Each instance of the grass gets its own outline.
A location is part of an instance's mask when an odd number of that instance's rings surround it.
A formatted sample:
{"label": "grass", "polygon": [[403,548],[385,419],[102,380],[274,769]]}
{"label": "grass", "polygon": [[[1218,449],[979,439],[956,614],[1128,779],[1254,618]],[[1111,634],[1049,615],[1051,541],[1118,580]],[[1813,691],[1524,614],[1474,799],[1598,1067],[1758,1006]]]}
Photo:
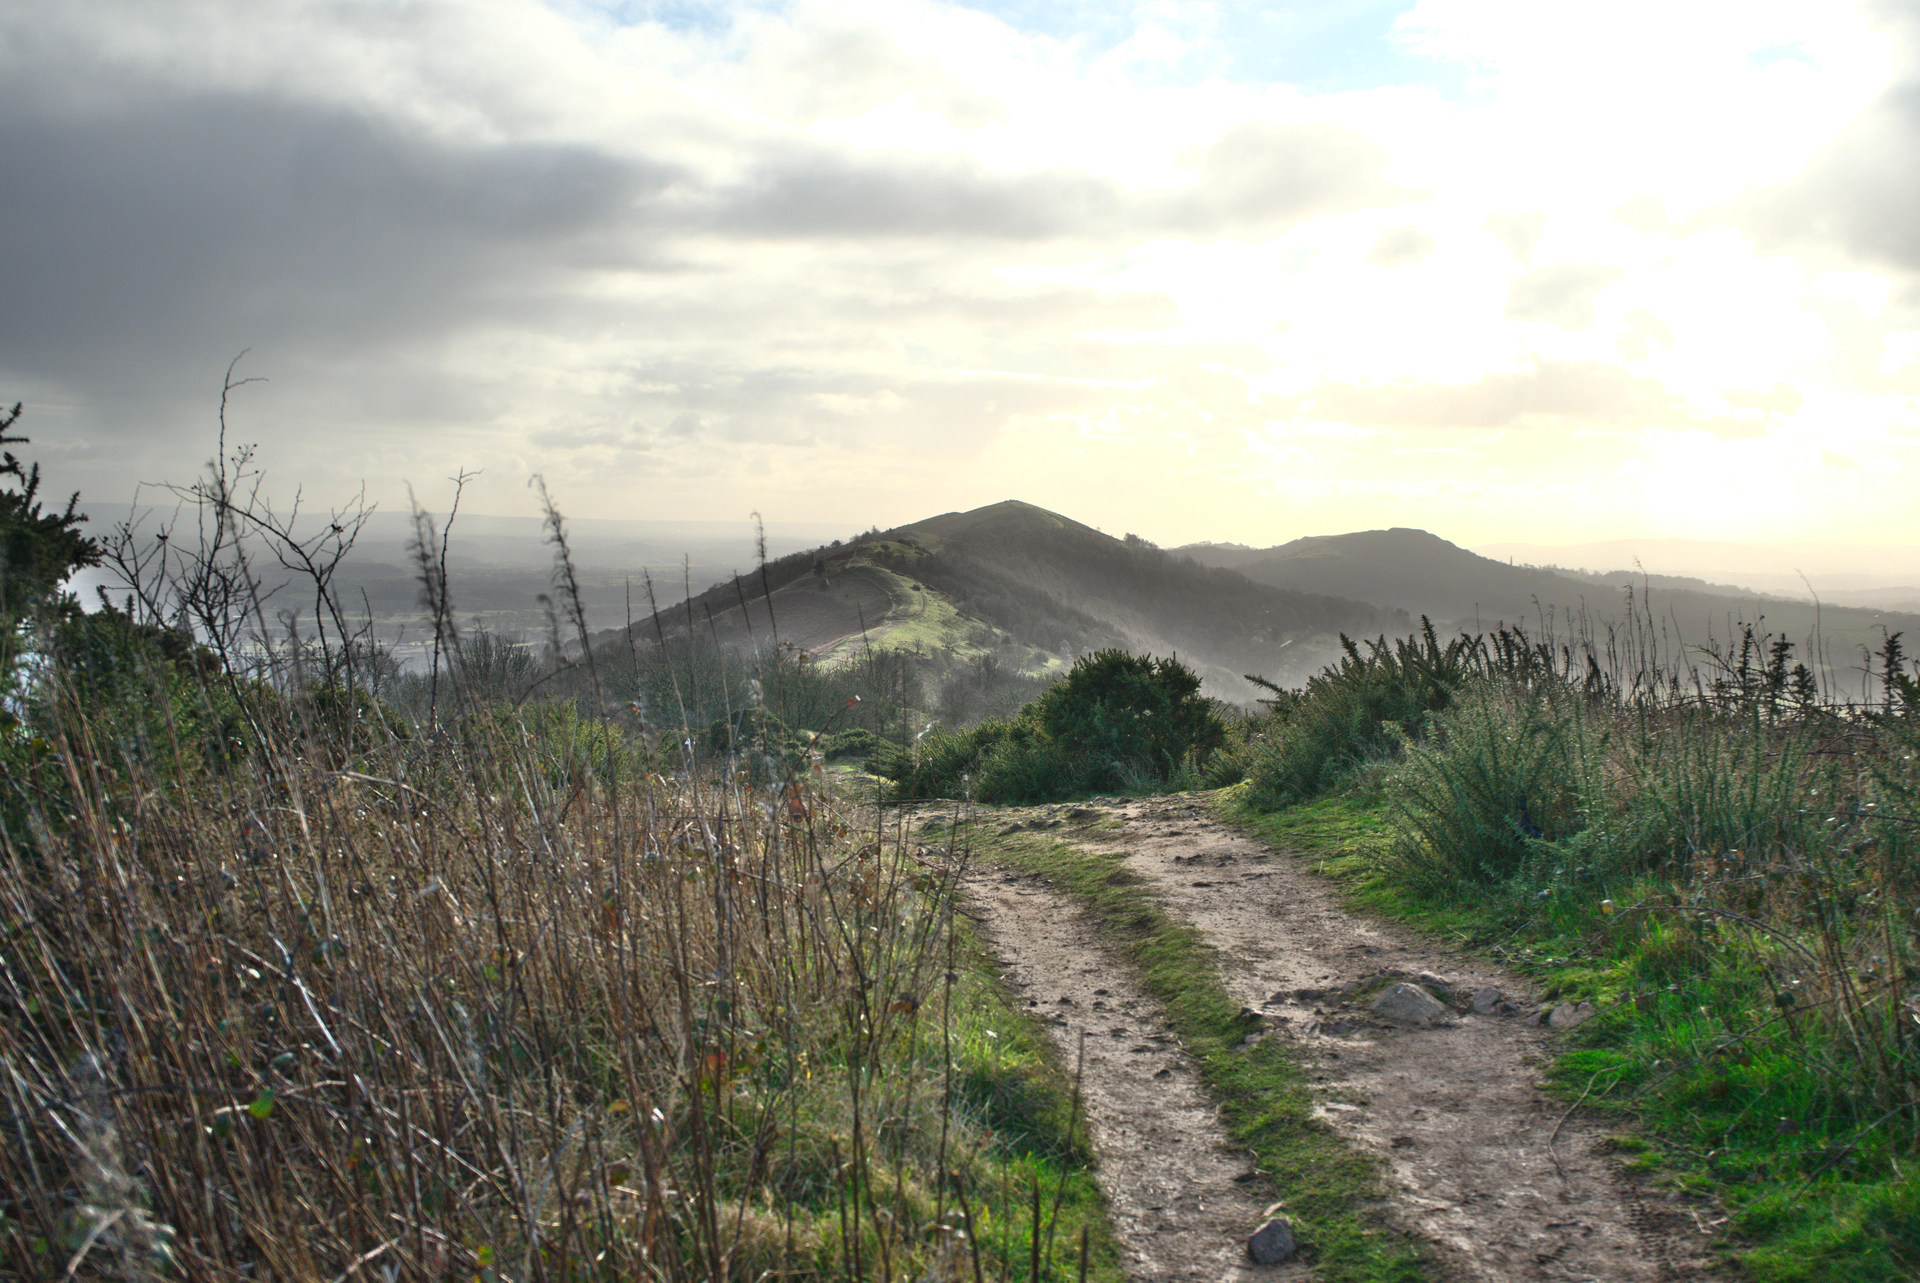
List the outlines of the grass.
{"label": "grass", "polygon": [[436,717],[312,681],[313,656],[261,640],[248,673],[116,616],[91,616],[78,635],[45,632],[0,733],[0,1277],[180,1277],[301,1283],[355,1276],[513,1280],[1007,1279],[1030,1276],[1035,1238],[1049,1283],[1078,1277],[1084,1230],[1090,1278],[1122,1277],[1069,1082],[1042,1032],[1012,1005],[953,909],[958,856],[912,847],[901,829],[811,771],[755,780],[703,755],[684,726],[663,745],[573,667],[550,661],[540,701],[493,698],[455,636]]}
{"label": "grass", "polygon": [[1135,966],[1222,1108],[1228,1132],[1255,1155],[1257,1166],[1312,1255],[1318,1276],[1330,1283],[1410,1283],[1424,1277],[1420,1251],[1385,1224],[1382,1175],[1376,1162],[1355,1152],[1312,1115],[1313,1102],[1306,1077],[1276,1038],[1243,1045],[1253,1025],[1220,983],[1219,958],[1195,928],[1170,916],[1124,866],[1124,859],[1037,835],[975,836],[972,840],[989,861],[1042,878],[1083,908],[1118,952]]}
{"label": "grass", "polygon": [[1652,877],[1610,888],[1615,913],[1558,893],[1519,910],[1511,896],[1446,892],[1407,885],[1392,854],[1402,835],[1384,802],[1344,793],[1269,813],[1250,805],[1245,788],[1215,795],[1222,818],[1307,861],[1341,887],[1353,905],[1458,941],[1533,979],[1548,1000],[1592,1000],[1602,1014],[1570,1035],[1548,1078],[1559,1094],[1618,1115],[1634,1129],[1615,1145],[1629,1168],[1658,1183],[1723,1206],[1729,1221],[1720,1246],[1745,1278],[1785,1283],[1841,1278],[1870,1283],[1911,1279],[1920,1263],[1920,1176],[1886,1126],[1899,1115],[1869,1104],[1867,1083],[1848,1074],[1838,1049],[1805,1027],[1819,1012],[1802,1004],[1780,1005],[1771,956],[1740,925],[1692,913],[1651,911],[1675,889]]}

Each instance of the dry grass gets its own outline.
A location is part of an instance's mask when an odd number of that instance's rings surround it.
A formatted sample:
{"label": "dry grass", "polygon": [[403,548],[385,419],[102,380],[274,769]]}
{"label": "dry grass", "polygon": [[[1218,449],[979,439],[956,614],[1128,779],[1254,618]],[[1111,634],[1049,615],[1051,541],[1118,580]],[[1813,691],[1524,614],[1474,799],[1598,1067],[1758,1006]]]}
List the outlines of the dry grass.
{"label": "dry grass", "polygon": [[329,770],[295,717],[282,717],[238,767],[186,777],[118,747],[110,716],[57,693],[47,749],[58,775],[31,794],[29,837],[8,830],[0,876],[0,1074],[0,1270],[12,1276],[233,1279],[902,1277],[936,1260],[960,1223],[949,1189],[1003,1162],[1043,1163],[1042,1148],[989,1145],[990,1100],[969,1100],[946,1067],[983,1009],[956,957],[951,898],[957,867],[799,779],[757,789],[743,780],[631,773],[607,785],[580,763],[556,772],[550,747],[477,720],[472,738],[367,749],[354,770]]}

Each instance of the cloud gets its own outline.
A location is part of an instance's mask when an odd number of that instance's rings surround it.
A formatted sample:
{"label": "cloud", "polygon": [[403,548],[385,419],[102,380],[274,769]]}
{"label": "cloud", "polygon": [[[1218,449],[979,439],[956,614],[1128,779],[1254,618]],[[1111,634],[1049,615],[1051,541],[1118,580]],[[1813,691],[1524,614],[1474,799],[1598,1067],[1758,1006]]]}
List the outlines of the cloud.
{"label": "cloud", "polygon": [[1410,225],[1401,225],[1381,231],[1363,261],[1368,264],[1388,268],[1414,265],[1423,261],[1433,253],[1438,246],[1436,238],[1424,229]]}
{"label": "cloud", "polygon": [[37,110],[31,81],[0,90],[0,170],[19,178],[0,186],[0,226],[7,228],[8,251],[0,257],[0,349],[8,366],[141,384],[181,362],[203,383],[207,365],[250,343],[342,350],[418,340],[485,321],[545,314],[569,271],[646,269],[651,255],[645,241],[620,235],[676,178],[670,168],[572,143],[516,141],[462,145],[430,140],[385,121],[335,108],[256,94],[136,96],[108,110],[66,112]]}
{"label": "cloud", "polygon": [[773,239],[824,237],[951,237],[1019,240],[1269,236],[1317,216],[1403,202],[1413,195],[1383,178],[1385,150],[1349,130],[1325,124],[1248,121],[1227,129],[1217,140],[1186,155],[1190,180],[1173,188],[1132,190],[1110,177],[1064,167],[1003,173],[972,156],[857,151],[818,144],[784,146],[761,160],[737,186],[713,194],[708,226],[719,231]]}
{"label": "cloud", "polygon": [[1520,273],[1510,280],[1503,315],[1507,320],[1545,323],[1570,331],[1584,330],[1592,326],[1596,318],[1595,299],[1598,293],[1617,282],[1625,273],[1624,269],[1597,264],[1557,264]]}
{"label": "cloud", "polygon": [[1298,413],[1374,427],[1413,428],[1500,428],[1608,421],[1637,425],[1676,418],[1679,401],[1657,378],[1637,377],[1616,367],[1596,362],[1540,361],[1525,369],[1491,374],[1464,383],[1440,383],[1398,378],[1374,385],[1324,384],[1298,406]]}
{"label": "cloud", "polygon": [[1523,266],[1528,264],[1534,251],[1545,232],[1547,215],[1544,209],[1524,212],[1508,211],[1496,211],[1485,218],[1483,225],[1514,257]]}
{"label": "cloud", "polygon": [[1168,228],[1185,227],[1237,234],[1276,231],[1321,215],[1403,203],[1420,194],[1389,182],[1382,174],[1389,154],[1378,144],[1349,129],[1329,124],[1247,121],[1227,129],[1218,140],[1192,157],[1197,181],[1160,203],[1160,217]]}
{"label": "cloud", "polygon": [[1830,246],[1859,262],[1920,273],[1920,166],[1913,161],[1920,153],[1920,11],[1910,4],[1883,3],[1872,7],[1893,35],[1902,70],[1890,86],[1791,179],[1751,193],[1734,205],[1735,217],[1771,251]]}
{"label": "cloud", "polygon": [[1799,410],[1805,403],[1804,395],[1782,380],[1774,384],[1772,388],[1762,391],[1731,389],[1725,391],[1723,395],[1728,404],[1737,410],[1757,411],[1775,414],[1791,414]]}
{"label": "cloud", "polygon": [[[1207,24],[1164,20],[1164,6],[1098,16],[1072,8],[1047,34],[939,0],[698,7],[527,0],[380,7],[305,0],[236,7],[227,0],[28,0],[0,10],[0,398],[21,397],[61,484],[120,498],[128,477],[181,477],[204,456],[220,370],[251,345],[235,425],[283,480],[427,488],[460,464],[485,468],[474,511],[522,509],[526,473],[541,470],[580,512],[692,515],[711,503],[895,521],[1001,494],[1011,471],[1116,525],[1121,503],[1185,512],[1194,537],[1278,537],[1267,495],[1283,465],[1244,448],[1277,405],[1297,427],[1353,430],[1351,452],[1314,437],[1319,463],[1286,463],[1286,484],[1325,492],[1289,522],[1423,520],[1404,507],[1503,469],[1521,490],[1595,493],[1648,450],[1646,425],[1787,437],[1820,418],[1832,449],[1868,461],[1850,480],[1890,486],[1897,449],[1852,440],[1903,431],[1912,414],[1875,361],[1899,368],[1909,315],[1837,305],[1809,283],[1850,253],[1877,271],[1910,260],[1912,104],[1895,92],[1834,140],[1872,90],[1835,9],[1763,15],[1731,2],[1648,43],[1599,0],[1506,10],[1421,0],[1462,58],[1496,55],[1469,95],[1417,83],[1322,93],[1326,80],[1246,80],[1171,47]],[[1772,220],[1767,258],[1725,226],[1727,200],[1831,143],[1800,178],[1756,193],[1739,217]],[[1806,520],[1857,518],[1793,498],[1806,477],[1753,464],[1744,474]],[[1395,450],[1456,450],[1432,428],[1511,431],[1499,450],[1396,462]],[[1744,61],[1756,24],[1808,57],[1755,69]],[[1802,411],[1743,396],[1779,378],[1807,397]],[[1546,522],[1566,519],[1558,498],[1525,510]]]}

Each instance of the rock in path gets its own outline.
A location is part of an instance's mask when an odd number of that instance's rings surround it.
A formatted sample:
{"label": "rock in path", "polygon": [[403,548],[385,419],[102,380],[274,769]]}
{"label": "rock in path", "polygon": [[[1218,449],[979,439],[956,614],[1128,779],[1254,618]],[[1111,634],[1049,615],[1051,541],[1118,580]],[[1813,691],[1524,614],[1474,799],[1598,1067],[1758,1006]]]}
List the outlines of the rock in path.
{"label": "rock in path", "polygon": [[1393,985],[1370,1004],[1370,1010],[1385,1019],[1401,1024],[1424,1028],[1447,1022],[1448,1008],[1426,990],[1418,985],[1403,982]]}
{"label": "rock in path", "polygon": [[1248,1256],[1258,1265],[1277,1265],[1291,1259],[1299,1249],[1286,1218],[1275,1218],[1268,1221],[1250,1237],[1247,1243]]}

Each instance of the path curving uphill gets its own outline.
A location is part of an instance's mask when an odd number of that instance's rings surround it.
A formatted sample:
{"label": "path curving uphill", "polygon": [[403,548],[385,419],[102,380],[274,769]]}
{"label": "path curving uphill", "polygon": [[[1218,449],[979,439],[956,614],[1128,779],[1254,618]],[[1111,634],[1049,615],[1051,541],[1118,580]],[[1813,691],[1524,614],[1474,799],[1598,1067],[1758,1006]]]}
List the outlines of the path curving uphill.
{"label": "path curving uphill", "polygon": [[[1169,913],[1195,926],[1219,953],[1226,990],[1265,1019],[1313,1079],[1317,1113],[1352,1145],[1377,1156],[1389,1174],[1392,1223],[1427,1246],[1432,1278],[1482,1281],[1650,1283],[1711,1277],[1707,1228],[1688,1207],[1634,1186],[1607,1152],[1608,1127],[1540,1091],[1538,1079],[1555,1054],[1556,1033],[1526,1018],[1538,1007],[1526,981],[1395,926],[1350,913],[1327,884],[1298,861],[1228,827],[1190,799],[1138,800],[1102,809],[1119,831],[1060,830],[1054,836],[1121,857]],[[1251,1267],[1241,1250],[1244,1237],[1260,1220],[1259,1197],[1243,1182],[1248,1160],[1230,1148],[1199,1081],[1172,1045],[1149,997],[1057,891],[988,866],[976,874],[968,891],[1015,984],[1044,1012],[1069,1064],[1086,1034],[1086,1093],[1102,1175],[1134,1278],[1312,1278],[1309,1266]],[[1423,975],[1428,992],[1444,979],[1458,1000],[1456,1009],[1389,1019],[1370,1010],[1372,996]],[[1489,1011],[1458,1010],[1475,991]]]}

